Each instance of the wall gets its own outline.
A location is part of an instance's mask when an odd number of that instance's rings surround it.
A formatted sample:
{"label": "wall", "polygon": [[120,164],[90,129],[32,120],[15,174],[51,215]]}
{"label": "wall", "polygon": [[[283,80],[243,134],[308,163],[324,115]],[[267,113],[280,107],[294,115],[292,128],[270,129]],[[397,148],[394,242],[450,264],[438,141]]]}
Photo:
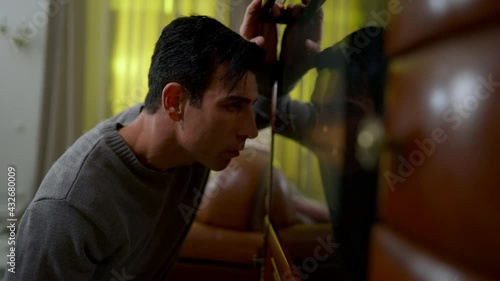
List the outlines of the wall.
{"label": "wall", "polygon": [[[0,35],[0,222],[1,232],[5,229],[7,210],[7,168],[13,165],[16,170],[16,185],[17,189],[16,208],[16,214],[19,219],[21,210],[30,202],[35,186],[35,168],[37,157],[40,113],[43,82],[44,59],[46,48],[47,22],[50,12],[46,10],[48,6],[47,1],[33,0],[14,1],[10,0],[0,0],[0,23],[7,23],[8,29],[8,35]],[[15,34],[17,29],[24,22],[28,22],[29,27],[21,36],[30,40],[25,47],[19,48],[14,45],[9,37]],[[6,262],[6,233],[1,233],[0,237],[0,279],[3,275],[2,271]]]}

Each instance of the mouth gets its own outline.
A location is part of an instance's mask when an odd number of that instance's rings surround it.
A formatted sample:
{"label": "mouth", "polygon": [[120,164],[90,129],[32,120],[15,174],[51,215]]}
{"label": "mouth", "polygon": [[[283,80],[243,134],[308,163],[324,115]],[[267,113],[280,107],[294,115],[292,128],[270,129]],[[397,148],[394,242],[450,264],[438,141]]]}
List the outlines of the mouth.
{"label": "mouth", "polygon": [[245,146],[245,142],[243,142],[236,148],[232,147],[224,152],[224,154],[230,157],[230,158],[234,158],[239,156],[241,152],[244,148]]}
{"label": "mouth", "polygon": [[240,151],[244,150],[245,146],[245,141],[244,141],[239,145],[238,150]]}
{"label": "mouth", "polygon": [[234,158],[239,156],[240,155],[240,151],[238,150],[229,150],[225,152],[227,156],[228,155],[230,158]]}

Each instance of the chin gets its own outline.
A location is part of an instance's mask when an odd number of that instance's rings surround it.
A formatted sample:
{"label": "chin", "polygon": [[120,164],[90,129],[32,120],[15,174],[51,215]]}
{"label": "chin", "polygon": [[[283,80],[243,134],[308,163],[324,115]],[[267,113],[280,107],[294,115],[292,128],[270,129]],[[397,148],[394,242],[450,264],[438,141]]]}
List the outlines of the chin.
{"label": "chin", "polygon": [[228,167],[228,165],[229,163],[225,165],[220,165],[209,167],[208,168],[213,171],[217,171],[215,172],[221,171]]}
{"label": "chin", "polygon": [[225,169],[226,168],[227,168],[231,161],[231,159],[225,159],[212,163],[208,164],[210,165],[204,165],[207,167],[211,170],[216,171],[220,171]]}

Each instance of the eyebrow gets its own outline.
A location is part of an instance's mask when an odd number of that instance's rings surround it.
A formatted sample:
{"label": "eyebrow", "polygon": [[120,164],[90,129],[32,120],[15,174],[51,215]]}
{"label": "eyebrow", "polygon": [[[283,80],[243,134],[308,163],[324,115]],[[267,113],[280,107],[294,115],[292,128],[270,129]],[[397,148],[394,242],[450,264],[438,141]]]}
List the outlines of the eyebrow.
{"label": "eyebrow", "polygon": [[231,95],[229,95],[223,98],[224,103],[225,102],[230,102],[235,101],[242,102],[248,104],[255,104],[258,98],[256,98],[252,103],[252,100],[251,99],[239,96]]}

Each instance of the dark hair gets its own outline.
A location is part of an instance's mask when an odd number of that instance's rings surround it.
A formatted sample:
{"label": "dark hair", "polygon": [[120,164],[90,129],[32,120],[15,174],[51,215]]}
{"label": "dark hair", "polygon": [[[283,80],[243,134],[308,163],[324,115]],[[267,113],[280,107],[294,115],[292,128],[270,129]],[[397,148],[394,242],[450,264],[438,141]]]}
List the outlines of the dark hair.
{"label": "dark hair", "polygon": [[318,69],[326,68],[339,70],[343,75],[347,91],[346,95],[354,98],[367,95],[375,102],[375,109],[377,113],[382,113],[383,95],[387,66],[387,59],[384,53],[383,42],[384,29],[380,27],[369,26],[358,30],[348,35],[341,41],[323,51],[319,56],[316,65]]}
{"label": "dark hair", "polygon": [[191,105],[201,107],[204,92],[212,80],[217,69],[223,64],[227,63],[227,68],[223,76],[224,86],[231,91],[249,70],[254,72],[263,66],[265,51],[254,43],[249,42],[233,31],[216,20],[205,16],[191,16],[176,19],[164,28],[160,37],[155,47],[148,76],[149,80],[149,90],[145,100],[145,108],[150,113],[155,113],[161,105],[162,91],[166,84],[173,82],[177,82],[187,89]]}

